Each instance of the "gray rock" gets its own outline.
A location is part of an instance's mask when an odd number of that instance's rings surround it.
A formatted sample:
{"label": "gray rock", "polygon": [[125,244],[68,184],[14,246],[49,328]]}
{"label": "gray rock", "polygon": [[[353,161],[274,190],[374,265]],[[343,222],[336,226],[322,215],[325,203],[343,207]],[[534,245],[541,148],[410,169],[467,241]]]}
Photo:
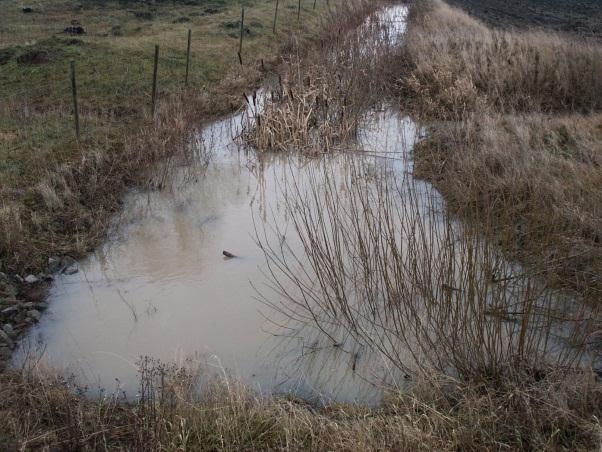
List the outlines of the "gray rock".
{"label": "gray rock", "polygon": [[70,265],[64,269],[63,273],[67,275],[71,275],[76,274],[79,270],[77,264],[72,264]]}
{"label": "gray rock", "polygon": [[0,329],[0,341],[4,342],[10,349],[12,349],[16,346],[15,345],[13,341],[4,331],[5,330]]}
{"label": "gray rock", "polygon": [[61,260],[60,258],[52,256],[54,257],[48,257],[48,272],[51,273],[55,273],[59,271],[60,271],[62,265]]}
{"label": "gray rock", "polygon": [[0,346],[0,360],[8,360],[10,357],[11,353],[9,348],[7,347]]}
{"label": "gray rock", "polygon": [[7,308],[6,308],[1,311],[0,312],[3,315],[7,315],[5,316],[11,315],[17,312],[18,312],[19,308],[16,306],[11,306]]}
{"label": "gray rock", "polygon": [[48,307],[48,303],[46,302],[37,302],[39,303],[34,303],[34,307],[39,310],[46,310]]}
{"label": "gray rock", "polygon": [[42,315],[38,310],[33,309],[28,311],[27,312],[27,316],[30,318],[34,319],[35,321],[39,321]]}
{"label": "gray rock", "polygon": [[27,276],[24,281],[29,284],[34,284],[38,282],[39,280],[37,277],[31,274]]}
{"label": "gray rock", "polygon": [[16,336],[16,333],[11,324],[6,324],[2,326],[2,330],[8,335],[11,337],[11,338]]}

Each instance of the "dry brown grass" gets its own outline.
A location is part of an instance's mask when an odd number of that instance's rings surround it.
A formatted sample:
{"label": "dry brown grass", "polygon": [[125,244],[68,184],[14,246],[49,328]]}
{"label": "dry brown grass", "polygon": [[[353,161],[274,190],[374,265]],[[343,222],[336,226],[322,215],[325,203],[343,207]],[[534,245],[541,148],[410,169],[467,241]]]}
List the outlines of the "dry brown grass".
{"label": "dry brown grass", "polygon": [[588,43],[576,38],[541,32],[507,32],[490,29],[460,10],[452,8],[439,0],[427,0],[416,4],[411,13],[409,30],[404,46],[401,64],[406,66],[401,85],[403,93],[409,97],[408,102],[419,108],[422,114],[441,119],[456,119],[487,107],[503,112],[586,112],[602,109],[602,49],[597,42]]}
{"label": "dry brown grass", "polygon": [[[321,45],[301,57],[295,56],[287,61],[287,71],[274,91],[268,96],[260,111],[256,112],[243,136],[249,145],[261,151],[280,151],[297,150],[312,156],[330,152],[355,139],[364,114],[369,107],[382,100],[385,84],[382,74],[384,64],[392,50],[391,37],[385,32],[386,28],[374,13],[384,2],[361,1],[356,3],[346,3],[338,13],[347,21],[331,20],[337,26],[321,41]],[[371,16],[373,20],[366,26],[366,19]]]}
{"label": "dry brown grass", "polygon": [[430,139],[420,147],[418,173],[432,180],[445,194],[451,206],[457,211],[486,225],[484,229],[494,239],[498,239],[511,256],[519,258],[534,268],[543,269],[552,284],[577,289],[593,302],[602,298],[602,252],[600,232],[602,228],[602,138],[600,134],[602,119],[601,115],[549,117],[537,114],[526,117],[506,117],[495,115],[469,118],[458,123],[438,124],[433,130]]}
{"label": "dry brown grass", "polygon": [[142,397],[135,403],[125,403],[120,394],[106,394],[95,402],[78,396],[72,383],[47,372],[0,374],[0,447],[9,450],[49,449],[64,450],[255,450],[337,450],[360,451],[395,450],[595,450],[601,441],[599,420],[602,394],[590,375],[577,375],[570,384],[555,380],[553,376],[518,386],[509,382],[495,389],[487,385],[466,385],[441,381],[417,386],[414,393],[392,396],[379,408],[339,405],[315,407],[294,399],[261,397],[231,380],[207,380],[203,394],[197,392],[194,385],[201,376],[190,372],[158,365],[149,366],[147,362],[142,373]]}
{"label": "dry brown grass", "polygon": [[403,101],[430,124],[430,138],[419,147],[417,162],[421,176],[432,180],[450,202],[451,207],[477,222],[506,248],[509,253],[547,274],[552,283],[575,289],[595,302],[602,298],[601,272],[602,256],[600,237],[602,210],[602,179],[600,165],[602,158],[602,118],[598,112],[602,106],[602,67],[599,56],[602,51],[600,45],[550,33],[493,31],[464,13],[436,0],[423,2],[413,10],[398,81]]}

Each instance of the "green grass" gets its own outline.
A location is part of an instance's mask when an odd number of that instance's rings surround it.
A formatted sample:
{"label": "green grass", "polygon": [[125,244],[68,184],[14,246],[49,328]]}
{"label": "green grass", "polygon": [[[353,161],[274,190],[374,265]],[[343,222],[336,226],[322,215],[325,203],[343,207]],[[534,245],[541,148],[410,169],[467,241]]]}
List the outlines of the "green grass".
{"label": "green grass", "polygon": [[[304,0],[300,23],[297,22],[297,1],[285,0],[280,1],[277,35],[272,34],[275,0],[211,0],[163,1],[152,5],[135,1],[65,1],[41,0],[32,5],[33,13],[22,12],[23,2],[3,0],[0,27],[0,184],[0,202],[20,214],[18,235],[26,242],[46,243],[42,248],[21,247],[11,243],[0,243],[0,257],[5,269],[36,271],[54,249],[45,235],[49,228],[44,222],[73,212],[45,212],[41,204],[25,202],[40,197],[35,188],[53,179],[56,173],[80,163],[89,152],[119,153],[150,119],[154,46],[160,45],[158,77],[158,103],[172,102],[173,96],[185,92],[186,49],[188,28],[192,31],[191,59],[188,92],[207,92],[211,98],[211,109],[200,116],[209,117],[228,111],[230,104],[239,105],[245,85],[256,83],[258,63],[265,60],[266,67],[273,67],[281,51],[294,36],[303,39],[317,35],[320,29],[320,20],[327,10],[325,1],[319,1],[315,12],[311,1]],[[69,69],[71,60],[75,62],[81,127],[81,140],[75,137]],[[245,28],[243,48],[244,68],[239,68],[238,55],[241,4],[245,7]],[[72,232],[63,230],[60,251],[78,254],[67,245]],[[73,25],[82,26],[87,33],[80,35],[69,35],[62,30]],[[16,227],[12,219],[0,219],[3,229]]]}

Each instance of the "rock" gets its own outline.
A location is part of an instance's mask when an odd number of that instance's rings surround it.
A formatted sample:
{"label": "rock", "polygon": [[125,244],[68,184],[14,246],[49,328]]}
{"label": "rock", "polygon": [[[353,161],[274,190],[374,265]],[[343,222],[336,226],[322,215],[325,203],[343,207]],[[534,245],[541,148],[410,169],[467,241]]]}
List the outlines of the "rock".
{"label": "rock", "polygon": [[33,12],[33,8],[29,6],[26,6],[22,8],[22,12],[25,13],[31,13]]}
{"label": "rock", "polygon": [[16,336],[16,333],[11,324],[6,324],[2,326],[2,330],[9,336],[12,338]]}
{"label": "rock", "polygon": [[4,342],[10,349],[12,349],[16,346],[15,345],[13,341],[4,331],[5,330],[0,329],[0,341]]}
{"label": "rock", "polygon": [[11,353],[9,348],[7,347],[0,346],[0,360],[8,360],[10,357]]}
{"label": "rock", "polygon": [[36,320],[34,321],[38,321],[40,320],[42,315],[38,310],[33,309],[28,311],[27,312],[27,316],[30,318]]}
{"label": "rock", "polygon": [[43,311],[47,309],[48,307],[48,303],[46,302],[37,302],[39,303],[34,303],[34,307],[39,310]]}
{"label": "rock", "polygon": [[18,312],[18,310],[19,310],[17,306],[10,306],[10,307],[3,309],[0,313],[5,316],[8,316]]}
{"label": "rock", "polygon": [[38,282],[39,280],[37,277],[31,274],[27,276],[26,276],[24,280],[26,283],[30,284],[34,284]]}
{"label": "rock", "polygon": [[71,34],[81,35],[86,33],[85,29],[81,26],[69,26],[64,29],[65,34],[66,33]]}
{"label": "rock", "polygon": [[72,275],[76,273],[78,273],[79,269],[76,263],[70,265],[63,270],[63,273],[67,275]]}
{"label": "rock", "polygon": [[52,274],[58,272],[61,268],[61,259],[53,256],[48,258],[48,272]]}

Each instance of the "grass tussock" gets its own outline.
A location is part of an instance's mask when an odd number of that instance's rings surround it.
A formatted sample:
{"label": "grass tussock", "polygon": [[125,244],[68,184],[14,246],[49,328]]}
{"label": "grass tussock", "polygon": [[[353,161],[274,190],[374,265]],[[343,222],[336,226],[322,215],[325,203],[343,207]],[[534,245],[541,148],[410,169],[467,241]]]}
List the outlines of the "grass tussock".
{"label": "grass tussock", "polygon": [[601,244],[599,235],[602,208],[600,166],[602,155],[602,118],[599,113],[602,102],[602,68],[599,57],[602,51],[599,42],[542,32],[494,31],[461,11],[435,0],[420,3],[412,10],[407,39],[403,47],[398,86],[405,102],[430,124],[429,139],[420,145],[417,154],[417,165],[421,175],[433,181],[450,202],[450,206],[478,223],[513,256],[550,277],[550,283],[577,290],[595,303],[601,297]]}

